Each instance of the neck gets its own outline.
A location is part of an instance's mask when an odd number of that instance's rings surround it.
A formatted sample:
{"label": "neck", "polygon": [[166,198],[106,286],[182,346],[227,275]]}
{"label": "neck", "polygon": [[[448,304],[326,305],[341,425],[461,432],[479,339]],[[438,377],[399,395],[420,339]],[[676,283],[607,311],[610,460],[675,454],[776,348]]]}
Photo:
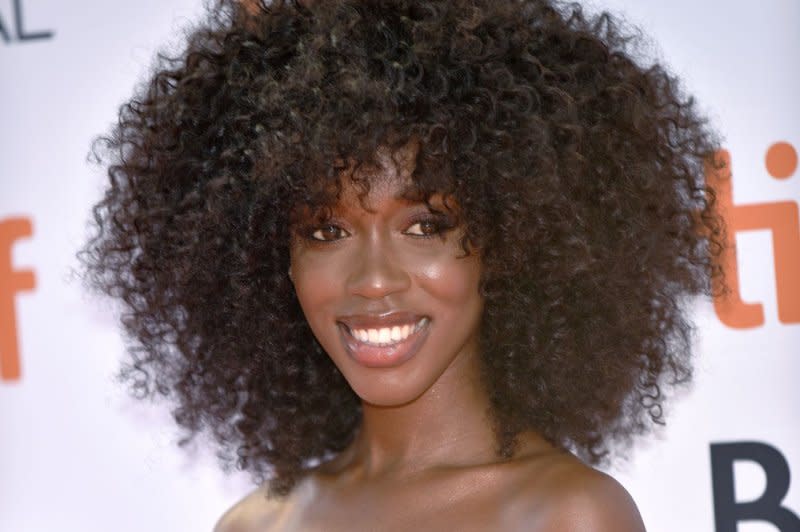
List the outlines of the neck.
{"label": "neck", "polygon": [[364,403],[362,425],[352,445],[344,454],[345,468],[362,479],[409,474],[435,468],[460,467],[492,461],[494,456],[494,437],[488,415],[489,402],[480,382],[477,349],[473,348],[456,359],[432,386],[416,399],[406,404],[397,406],[382,406]]}

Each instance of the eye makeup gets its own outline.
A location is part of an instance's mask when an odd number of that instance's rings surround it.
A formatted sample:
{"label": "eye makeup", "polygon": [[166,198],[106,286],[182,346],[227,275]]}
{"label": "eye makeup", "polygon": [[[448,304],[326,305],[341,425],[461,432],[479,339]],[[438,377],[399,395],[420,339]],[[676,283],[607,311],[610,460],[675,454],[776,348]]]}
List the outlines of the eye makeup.
{"label": "eye makeup", "polygon": [[[404,234],[411,237],[429,239],[439,236],[443,240],[446,233],[454,228],[456,224],[448,215],[438,213],[429,212],[412,215],[405,223],[406,230]],[[302,225],[299,230],[299,234],[309,241],[323,243],[330,243],[337,242],[341,238],[328,239],[324,238],[324,234],[327,230],[329,236],[338,234],[345,231],[334,216],[328,219]],[[420,234],[411,233],[407,230],[418,225],[420,226],[419,230]]]}

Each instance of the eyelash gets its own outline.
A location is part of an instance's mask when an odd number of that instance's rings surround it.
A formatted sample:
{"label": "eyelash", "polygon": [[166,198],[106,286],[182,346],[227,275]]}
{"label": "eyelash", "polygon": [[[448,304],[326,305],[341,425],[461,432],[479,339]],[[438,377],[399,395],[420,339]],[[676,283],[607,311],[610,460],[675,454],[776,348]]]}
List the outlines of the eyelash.
{"label": "eyelash", "polygon": [[[453,228],[453,224],[444,217],[435,217],[424,215],[412,218],[409,222],[411,226],[428,223],[434,225],[436,229],[432,233],[426,234],[414,234],[408,235],[417,238],[430,239],[441,235],[447,231]],[[320,229],[334,228],[342,230],[333,223],[326,223],[323,225],[311,226],[304,231],[306,239],[316,243],[334,243],[340,239],[330,240],[326,240],[318,239],[312,235]]]}

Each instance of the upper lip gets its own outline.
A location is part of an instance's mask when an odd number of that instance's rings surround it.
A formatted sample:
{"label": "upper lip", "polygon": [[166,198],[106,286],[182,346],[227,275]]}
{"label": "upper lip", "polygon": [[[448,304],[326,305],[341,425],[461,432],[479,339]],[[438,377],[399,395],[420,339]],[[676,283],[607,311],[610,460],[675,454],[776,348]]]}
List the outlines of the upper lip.
{"label": "upper lip", "polygon": [[395,312],[390,312],[379,314],[357,314],[345,316],[337,320],[352,329],[356,328],[363,329],[389,327],[399,325],[413,324],[426,316],[404,311],[399,311]]}

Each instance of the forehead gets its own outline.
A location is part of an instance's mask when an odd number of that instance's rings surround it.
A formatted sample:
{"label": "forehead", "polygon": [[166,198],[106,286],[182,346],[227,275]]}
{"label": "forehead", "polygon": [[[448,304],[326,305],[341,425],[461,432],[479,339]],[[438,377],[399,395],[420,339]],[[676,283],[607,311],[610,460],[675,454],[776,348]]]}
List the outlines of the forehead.
{"label": "forehead", "polygon": [[[364,161],[358,165],[350,159],[345,169],[341,171],[339,176],[342,188],[340,203],[352,205],[359,195],[364,196],[365,200],[381,201],[390,200],[400,201],[409,199],[414,192],[415,186],[413,179],[419,147],[417,142],[412,141],[392,152],[385,146],[378,147],[373,161]],[[366,190],[368,184],[368,195]]]}
{"label": "forehead", "polygon": [[[325,186],[324,199],[316,204],[297,205],[295,212],[301,218],[325,218],[332,213],[342,213],[348,211],[365,211],[373,213],[382,209],[391,209],[413,204],[424,203],[427,195],[430,206],[435,209],[443,206],[445,210],[457,211],[454,198],[448,198],[428,185],[422,186],[414,180],[420,144],[415,138],[391,152],[387,146],[380,146],[370,160],[361,161],[336,159],[334,166],[337,170],[335,179]],[[430,190],[430,195],[426,194],[424,190]]]}
{"label": "forehead", "polygon": [[382,172],[376,172],[359,179],[342,178],[341,183],[341,193],[337,203],[332,207],[337,210],[355,208],[360,208],[369,211],[388,204],[401,203],[410,203],[422,200],[417,195],[417,188],[410,176],[404,176]]}
{"label": "forehead", "polygon": [[416,166],[418,147],[411,142],[392,152],[385,146],[380,146],[371,160],[357,161],[351,158],[345,161],[340,159],[336,160],[334,166],[337,170],[335,179],[336,183],[330,183],[326,187],[331,193],[336,188],[335,184],[339,187],[336,199],[339,205],[351,205],[358,200],[358,196],[374,200],[381,200],[385,199],[400,200],[406,199],[413,195],[415,188],[413,177]]}

